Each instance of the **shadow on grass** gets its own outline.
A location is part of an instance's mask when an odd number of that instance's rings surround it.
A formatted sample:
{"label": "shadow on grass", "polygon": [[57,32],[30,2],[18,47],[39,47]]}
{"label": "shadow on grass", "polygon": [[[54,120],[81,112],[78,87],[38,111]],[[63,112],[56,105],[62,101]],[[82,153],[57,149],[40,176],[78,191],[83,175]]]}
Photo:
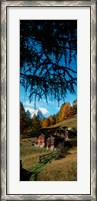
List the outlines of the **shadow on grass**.
{"label": "shadow on grass", "polygon": [[24,169],[22,166],[22,161],[20,161],[20,181],[37,181],[37,175],[38,175],[40,170],[45,164],[53,162],[51,161],[54,160],[59,160],[65,157],[69,154],[71,153],[68,152],[68,148],[67,148],[60,150],[60,151],[57,156],[58,157],[53,158],[53,157],[45,159],[45,160],[40,163],[37,163],[34,168],[33,168],[31,172],[29,172],[29,171]]}
{"label": "shadow on grass", "polygon": [[28,171],[23,168],[21,168],[20,171],[20,181],[30,181],[30,176],[31,178],[32,173]]}
{"label": "shadow on grass", "polygon": [[40,169],[47,163],[52,161],[52,157],[51,159],[46,159],[42,162],[41,163],[37,163],[35,167],[33,168],[31,172],[29,172],[29,171],[24,169],[22,166],[22,161],[20,161],[20,181],[37,181],[37,176],[38,174]]}

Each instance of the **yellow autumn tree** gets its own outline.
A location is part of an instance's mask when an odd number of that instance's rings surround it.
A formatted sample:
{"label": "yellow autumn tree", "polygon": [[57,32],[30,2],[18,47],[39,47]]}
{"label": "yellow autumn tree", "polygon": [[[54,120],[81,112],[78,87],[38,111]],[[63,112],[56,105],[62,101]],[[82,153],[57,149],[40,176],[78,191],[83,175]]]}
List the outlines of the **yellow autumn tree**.
{"label": "yellow autumn tree", "polygon": [[50,117],[49,115],[50,125],[51,126],[55,124],[55,120],[54,116],[51,115]]}
{"label": "yellow autumn tree", "polygon": [[69,102],[66,102],[66,103],[62,105],[59,113],[59,122],[60,122],[70,117],[72,117],[72,116],[74,113],[74,111],[72,107],[71,107]]}
{"label": "yellow autumn tree", "polygon": [[46,127],[50,126],[50,120],[47,118],[46,118],[42,120],[41,123],[42,128],[46,128]]}

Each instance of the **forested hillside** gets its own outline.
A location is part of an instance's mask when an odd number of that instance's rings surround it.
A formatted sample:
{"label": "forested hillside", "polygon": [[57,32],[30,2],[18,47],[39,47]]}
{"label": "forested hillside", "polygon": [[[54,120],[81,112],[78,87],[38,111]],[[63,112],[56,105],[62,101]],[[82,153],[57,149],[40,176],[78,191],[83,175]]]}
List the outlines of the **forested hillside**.
{"label": "forested hillside", "polygon": [[[48,116],[50,117],[39,119],[41,118],[37,115],[35,115],[31,117],[31,115],[29,111],[25,111],[25,110],[22,103],[20,103],[20,131],[22,134],[27,132],[30,131],[35,131],[41,128],[45,128],[54,126],[59,125],[61,125],[63,121],[63,124],[68,125],[69,124],[65,122],[68,122],[72,122],[72,120],[71,120],[72,118],[74,122],[74,126],[72,127],[75,127],[76,123],[76,116],[75,116],[77,113],[77,100],[75,100],[72,105],[72,107],[69,102],[67,102],[61,105],[59,112],[56,114]],[[70,119],[71,121],[69,121]]]}

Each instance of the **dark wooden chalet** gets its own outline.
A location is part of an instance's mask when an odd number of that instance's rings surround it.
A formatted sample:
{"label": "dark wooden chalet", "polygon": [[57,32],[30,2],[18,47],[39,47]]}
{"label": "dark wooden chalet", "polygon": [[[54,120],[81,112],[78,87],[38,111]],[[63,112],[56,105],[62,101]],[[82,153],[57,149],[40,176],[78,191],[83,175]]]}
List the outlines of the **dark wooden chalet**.
{"label": "dark wooden chalet", "polygon": [[54,147],[55,143],[54,145],[55,139],[55,137],[51,136],[49,136],[46,141],[46,148],[48,149],[49,148],[53,149],[55,146]]}
{"label": "dark wooden chalet", "polygon": [[[42,133],[38,136],[38,146],[41,147],[46,147],[47,149],[50,148],[52,149],[57,147],[61,145],[65,140],[67,138],[66,133],[66,132],[63,128],[59,128],[59,126],[56,130],[55,128],[50,130],[49,129],[47,130],[48,129],[44,130],[47,131]],[[43,131],[42,129],[41,131]]]}
{"label": "dark wooden chalet", "polygon": [[37,137],[38,141],[37,139],[38,142],[36,146],[50,148],[56,148],[60,146],[65,140],[65,142],[67,141],[68,143],[68,139],[70,139],[76,137],[77,137],[77,129],[75,128],[69,128],[65,126],[60,127],[59,125],[58,127],[46,128],[42,128],[33,132],[34,131],[29,132],[28,135],[28,136],[33,137]]}
{"label": "dark wooden chalet", "polygon": [[38,136],[38,146],[43,147],[45,147],[45,136],[46,135],[42,134]]}

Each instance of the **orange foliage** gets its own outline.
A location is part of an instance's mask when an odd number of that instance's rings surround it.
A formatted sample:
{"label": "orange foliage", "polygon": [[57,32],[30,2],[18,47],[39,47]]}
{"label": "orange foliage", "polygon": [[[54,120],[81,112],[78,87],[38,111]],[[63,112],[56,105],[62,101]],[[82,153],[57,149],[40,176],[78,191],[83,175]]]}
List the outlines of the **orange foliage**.
{"label": "orange foliage", "polygon": [[59,113],[59,122],[60,122],[68,118],[73,116],[74,115],[74,111],[72,107],[71,108],[70,103],[66,102],[66,103],[62,105]]}

